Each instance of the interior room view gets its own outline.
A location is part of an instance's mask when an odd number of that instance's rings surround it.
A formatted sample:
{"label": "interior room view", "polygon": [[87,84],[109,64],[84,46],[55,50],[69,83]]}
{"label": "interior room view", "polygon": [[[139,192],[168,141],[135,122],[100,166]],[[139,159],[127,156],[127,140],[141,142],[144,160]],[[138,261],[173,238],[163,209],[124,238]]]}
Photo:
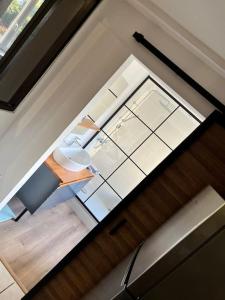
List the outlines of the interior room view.
{"label": "interior room view", "polygon": [[73,128],[71,132],[61,140],[53,152],[1,211],[1,219],[0,230],[3,243],[0,250],[0,254],[8,263],[28,291],[45,275],[67,254],[99,223],[147,176],[188,136],[200,125],[205,118],[173,91],[170,89],[134,56],[130,56],[88,104],[78,117],[79,121]]}
{"label": "interior room view", "polygon": [[0,300],[182,300],[225,300],[224,278],[225,274],[225,82],[224,1],[196,0],[51,0],[0,0]]}

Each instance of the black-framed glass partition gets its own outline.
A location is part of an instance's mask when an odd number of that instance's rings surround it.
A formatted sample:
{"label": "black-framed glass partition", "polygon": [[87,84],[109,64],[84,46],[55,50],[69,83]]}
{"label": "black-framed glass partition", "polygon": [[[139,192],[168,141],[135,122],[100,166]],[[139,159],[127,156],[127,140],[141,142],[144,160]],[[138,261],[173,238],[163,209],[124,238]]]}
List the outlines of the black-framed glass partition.
{"label": "black-framed glass partition", "polygon": [[[77,195],[78,199],[83,203],[99,222],[118,204],[147,176],[183,141],[199,126],[201,122],[193,113],[152,78],[148,76],[106,122],[101,128],[100,132],[96,134],[86,143],[85,148],[92,158],[92,162],[99,172]],[[118,98],[116,92],[109,89],[114,98]],[[95,115],[90,113],[89,118],[95,122]]]}

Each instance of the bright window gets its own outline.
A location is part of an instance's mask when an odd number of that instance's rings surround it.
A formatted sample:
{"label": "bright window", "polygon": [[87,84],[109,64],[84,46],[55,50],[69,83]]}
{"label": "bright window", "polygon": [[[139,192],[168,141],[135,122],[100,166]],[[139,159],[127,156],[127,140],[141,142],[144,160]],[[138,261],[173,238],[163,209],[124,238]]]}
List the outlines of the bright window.
{"label": "bright window", "polygon": [[45,0],[13,0],[9,1],[2,1],[7,3],[7,4],[0,6],[0,56],[4,56],[7,51],[11,46],[19,35],[24,29],[29,22],[33,17]]}

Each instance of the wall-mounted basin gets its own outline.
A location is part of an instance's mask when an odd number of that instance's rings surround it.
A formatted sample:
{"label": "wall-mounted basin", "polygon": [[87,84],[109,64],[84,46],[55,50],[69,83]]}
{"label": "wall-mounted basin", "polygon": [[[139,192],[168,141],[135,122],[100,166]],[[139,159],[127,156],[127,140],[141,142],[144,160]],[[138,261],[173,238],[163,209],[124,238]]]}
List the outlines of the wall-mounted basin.
{"label": "wall-mounted basin", "polygon": [[64,168],[70,171],[78,172],[88,167],[91,163],[91,159],[89,155],[84,149],[75,147],[58,147],[53,153],[53,157],[56,162]]}

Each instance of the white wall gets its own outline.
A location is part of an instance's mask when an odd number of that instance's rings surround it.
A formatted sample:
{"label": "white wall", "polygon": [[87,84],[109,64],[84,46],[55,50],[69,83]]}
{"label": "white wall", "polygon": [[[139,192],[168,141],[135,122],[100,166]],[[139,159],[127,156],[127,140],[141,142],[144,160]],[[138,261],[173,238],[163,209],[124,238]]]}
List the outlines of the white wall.
{"label": "white wall", "polygon": [[224,37],[225,21],[225,0],[187,0],[189,1],[181,0],[150,0],[154,3],[159,7],[181,26],[187,30],[194,36],[202,42],[218,55],[225,59],[225,41]]}
{"label": "white wall", "polygon": [[57,144],[56,139],[64,137],[74,126],[77,120],[70,124],[78,114],[130,54],[134,54],[138,58],[204,115],[207,116],[214,108],[156,59],[133,40],[132,35],[135,30],[143,32],[149,38],[168,55],[177,62],[187,71],[192,74],[209,90],[224,101],[225,89],[224,78],[203,59],[199,58],[193,51],[173,37],[161,24],[161,20],[157,19],[151,12],[148,6],[143,6],[142,0],[133,1],[129,0],[105,0],[99,7],[39,81],[15,113],[1,112],[1,116],[4,120],[5,125],[0,122],[2,135],[0,142],[0,195],[0,208],[7,202],[51,152]]}

